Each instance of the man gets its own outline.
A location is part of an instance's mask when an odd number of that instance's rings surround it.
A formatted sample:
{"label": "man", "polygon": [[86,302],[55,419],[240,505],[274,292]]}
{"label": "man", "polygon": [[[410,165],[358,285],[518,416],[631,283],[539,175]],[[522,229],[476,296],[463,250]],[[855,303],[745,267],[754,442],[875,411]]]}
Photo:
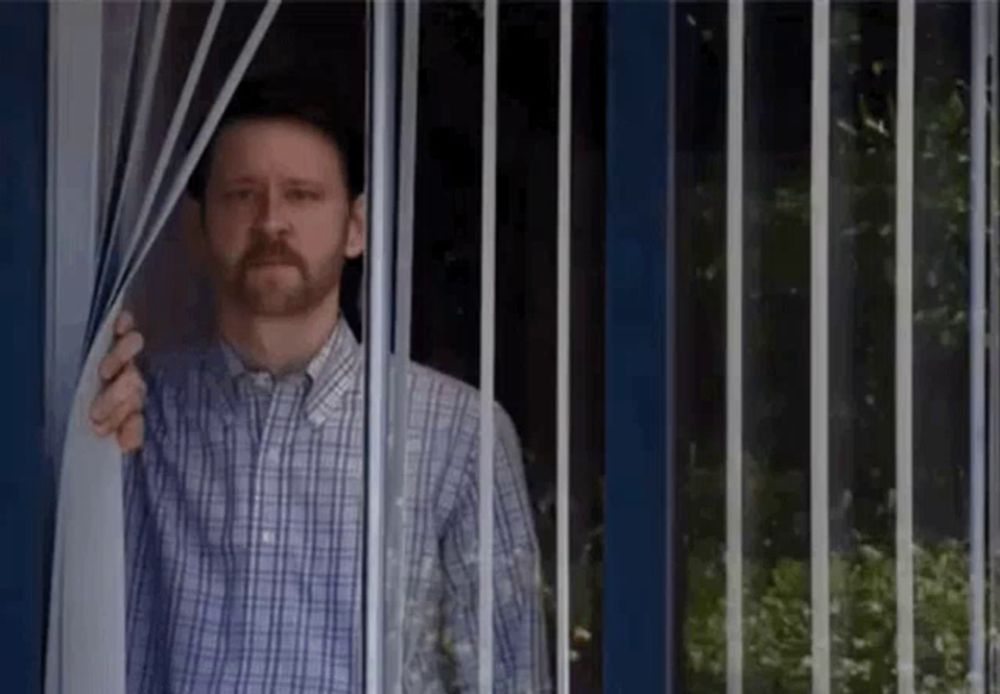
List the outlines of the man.
{"label": "man", "polygon": [[[143,343],[127,314],[118,319],[116,343],[100,368],[106,383],[91,412],[99,434],[115,433],[124,450],[139,449],[125,476],[128,666],[129,691],[356,692],[362,688],[364,550],[363,355],[354,334],[340,315],[340,279],[345,260],[363,253],[365,221],[358,162],[348,131],[330,113],[280,85],[244,85],[235,96],[188,191],[200,206],[200,224],[214,286],[217,337],[211,344],[149,359],[141,375],[134,363]],[[409,497],[404,504],[408,582],[405,599],[404,689],[410,693],[477,690],[478,492],[478,395],[471,387],[417,365],[408,372],[409,419],[406,437]],[[508,417],[498,409],[495,449],[494,624],[495,692],[537,692],[549,689],[541,612],[538,555],[516,436]]]}

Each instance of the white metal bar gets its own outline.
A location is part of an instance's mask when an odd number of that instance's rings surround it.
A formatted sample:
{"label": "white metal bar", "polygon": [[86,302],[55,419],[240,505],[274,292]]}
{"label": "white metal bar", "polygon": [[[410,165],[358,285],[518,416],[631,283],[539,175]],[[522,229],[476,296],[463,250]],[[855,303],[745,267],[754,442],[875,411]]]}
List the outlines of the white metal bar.
{"label": "white metal bar", "polygon": [[740,694],[742,690],[743,668],[743,553],[742,542],[743,528],[742,507],[743,439],[742,412],[743,380],[742,365],[743,351],[742,344],[743,318],[742,314],[743,264],[743,127],[744,103],[744,0],[729,0],[728,29],[727,132],[727,197],[726,248],[727,260],[726,405],[726,600],[727,694]]}
{"label": "white metal bar", "polygon": [[[998,571],[1000,552],[1000,243],[998,221],[1000,206],[1000,122],[997,100],[1000,89],[1000,76],[997,71],[999,10],[996,2],[988,2],[987,6],[988,52],[990,63],[989,145],[988,150],[989,192],[988,241],[990,262],[989,267],[989,314],[988,323],[989,349],[988,456],[988,471],[989,559],[987,566],[989,574],[989,621],[990,631],[1000,623],[1000,578]],[[998,659],[998,639],[991,636],[988,640],[988,682],[991,692],[1000,689],[1000,663]]]}
{"label": "white metal bar", "polygon": [[82,349],[96,269],[97,224],[99,217],[98,172],[101,112],[102,7],[96,3],[53,3],[49,5],[48,128],[47,183],[45,384],[46,388],[46,454],[58,474],[66,423],[83,355]]}
{"label": "white metal bar", "polygon": [[827,694],[830,690],[830,653],[829,482],[829,237],[828,230],[829,208],[829,179],[830,43],[830,0],[813,0],[812,72],[811,215],[811,330],[810,439],[811,443],[810,470],[812,650],[812,691],[816,694]]}
{"label": "white metal bar", "polygon": [[[87,314],[95,267],[95,233],[100,215],[98,186],[100,95],[103,17],[100,6],[53,4],[48,11],[48,48],[47,179],[45,376],[45,455],[58,490],[62,448],[86,327],[79,320],[79,316]],[[43,685],[46,694],[57,694],[63,690],[64,657],[61,636],[64,626],[63,596],[64,556],[62,534],[56,533],[53,539]],[[57,528],[62,525],[66,505],[57,503],[57,496],[53,495],[50,509]],[[83,220],[76,234],[57,244],[70,219]],[[65,40],[71,33],[77,40]]]}
{"label": "white metal bar", "polygon": [[412,273],[414,238],[414,203],[418,101],[420,0],[406,0],[404,5],[401,80],[397,222],[396,226],[395,315],[392,397],[390,452],[393,465],[386,471],[385,498],[386,591],[385,668],[385,687],[387,691],[402,694],[405,641],[405,613],[407,586],[408,560],[405,532],[405,507],[410,494],[408,461],[406,445],[409,416],[409,400],[408,377],[410,364]]}
{"label": "white metal bar", "polygon": [[482,230],[480,344],[479,514],[478,641],[478,681],[480,694],[493,691],[493,578],[494,428],[495,372],[496,208],[498,34],[498,0],[484,0],[484,34],[482,156],[482,205],[481,218]]}
{"label": "white metal bar", "polygon": [[[94,3],[52,3],[49,7],[48,61],[46,286],[45,383],[45,455],[58,487],[65,436],[82,355],[89,305],[96,269],[96,231],[100,214],[98,182],[100,142],[103,23],[102,5]],[[62,634],[64,627],[64,544],[62,534],[57,532],[53,542],[45,656],[44,690],[48,694],[62,693],[65,662]],[[57,529],[65,523],[66,508],[55,499],[54,516]]]}
{"label": "white metal bar", "polygon": [[982,692],[985,681],[985,647],[986,625],[985,603],[986,483],[986,277],[987,173],[987,74],[988,14],[985,0],[975,0],[972,9],[971,149],[970,164],[971,209],[970,220],[970,455],[970,632],[969,686],[972,693]]}
{"label": "white metal bar", "polygon": [[394,193],[395,135],[395,115],[396,5],[389,2],[373,2],[370,6],[371,19],[369,123],[370,170],[369,229],[366,278],[368,305],[365,343],[366,349],[366,423],[367,503],[365,623],[365,691],[369,694],[382,694],[384,690],[384,621],[385,617],[384,582],[384,490],[388,432],[389,356],[391,337],[390,276]]}
{"label": "white metal bar", "polygon": [[915,683],[914,639],[913,476],[913,232],[914,142],[915,0],[899,0],[898,32],[896,174],[896,376],[895,397],[896,419],[896,508],[897,658],[898,691],[902,694],[912,694]]}
{"label": "white metal bar", "polygon": [[558,694],[570,694],[570,610],[569,551],[570,531],[569,508],[570,454],[570,397],[571,393],[570,364],[571,260],[572,143],[572,66],[573,16],[572,0],[560,0],[559,84],[558,139],[557,244],[558,263],[557,272],[557,473],[556,505],[557,517],[557,644],[556,653]]}

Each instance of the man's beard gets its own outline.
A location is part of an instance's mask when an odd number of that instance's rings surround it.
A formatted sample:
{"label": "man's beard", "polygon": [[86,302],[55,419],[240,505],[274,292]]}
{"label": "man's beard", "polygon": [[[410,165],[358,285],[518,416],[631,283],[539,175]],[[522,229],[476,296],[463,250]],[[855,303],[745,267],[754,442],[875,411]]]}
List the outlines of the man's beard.
{"label": "man's beard", "polygon": [[[249,313],[259,316],[278,317],[301,315],[316,307],[338,286],[339,270],[335,256],[317,264],[315,275],[305,260],[281,239],[272,240],[260,239],[252,245],[235,266],[227,272],[223,290]],[[297,277],[294,282],[289,282],[287,277],[267,279],[261,276],[269,265],[274,265],[283,274],[295,273]]]}

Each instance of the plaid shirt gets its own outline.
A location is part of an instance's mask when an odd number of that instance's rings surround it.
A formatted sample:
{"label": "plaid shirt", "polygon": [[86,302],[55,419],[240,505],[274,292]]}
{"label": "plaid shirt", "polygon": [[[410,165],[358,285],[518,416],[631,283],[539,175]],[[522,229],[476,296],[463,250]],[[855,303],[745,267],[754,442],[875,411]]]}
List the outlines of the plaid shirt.
{"label": "plaid shirt", "polygon": [[[364,431],[363,354],[343,320],[305,372],[281,378],[248,371],[223,344],[152,359],[144,369],[149,388],[146,441],[138,459],[127,467],[124,486],[126,522],[128,685],[129,692],[358,692],[362,690],[364,493]],[[411,493],[404,506],[407,570],[404,640],[404,691],[413,692],[475,691],[477,667],[477,481],[479,400],[475,389],[428,369],[412,365],[409,375],[408,483]],[[549,692],[537,549],[516,435],[508,417],[498,407],[495,467],[494,622],[495,692]]]}

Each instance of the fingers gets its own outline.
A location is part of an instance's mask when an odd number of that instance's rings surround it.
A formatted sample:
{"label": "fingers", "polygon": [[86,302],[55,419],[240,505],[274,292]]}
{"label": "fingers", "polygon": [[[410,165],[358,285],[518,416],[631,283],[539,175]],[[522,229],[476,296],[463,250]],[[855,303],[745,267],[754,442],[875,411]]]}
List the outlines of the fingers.
{"label": "fingers", "polygon": [[122,451],[126,453],[131,453],[141,449],[144,438],[144,419],[140,412],[132,412],[125,420],[120,428],[118,429],[116,438]]}
{"label": "fingers", "polygon": [[122,310],[118,316],[115,323],[114,332],[116,336],[121,336],[134,329],[134,319],[131,313],[126,310]]}
{"label": "fingers", "polygon": [[112,411],[105,417],[101,419],[98,426],[101,430],[101,435],[106,435],[114,432],[117,434],[122,428],[127,420],[134,414],[142,415],[142,408],[136,406],[136,399],[133,395],[126,400],[115,405]]}
{"label": "fingers", "polygon": [[103,381],[107,381],[115,377],[123,368],[137,357],[144,347],[144,339],[140,333],[132,330],[117,338],[111,349],[101,362],[99,368],[99,375]]}
{"label": "fingers", "polygon": [[144,435],[144,419],[142,413],[147,387],[133,361],[144,348],[144,338],[135,328],[135,322],[130,312],[122,310],[114,324],[115,339],[111,349],[98,366],[98,374],[104,383],[104,387],[95,399],[90,412],[93,428],[98,435],[105,436],[113,432],[121,449],[127,453],[137,450],[142,446]]}
{"label": "fingers", "polygon": [[115,378],[95,399],[90,414],[96,432],[102,436],[118,430],[132,413],[141,413],[146,395],[146,385],[135,365],[130,365]]}

